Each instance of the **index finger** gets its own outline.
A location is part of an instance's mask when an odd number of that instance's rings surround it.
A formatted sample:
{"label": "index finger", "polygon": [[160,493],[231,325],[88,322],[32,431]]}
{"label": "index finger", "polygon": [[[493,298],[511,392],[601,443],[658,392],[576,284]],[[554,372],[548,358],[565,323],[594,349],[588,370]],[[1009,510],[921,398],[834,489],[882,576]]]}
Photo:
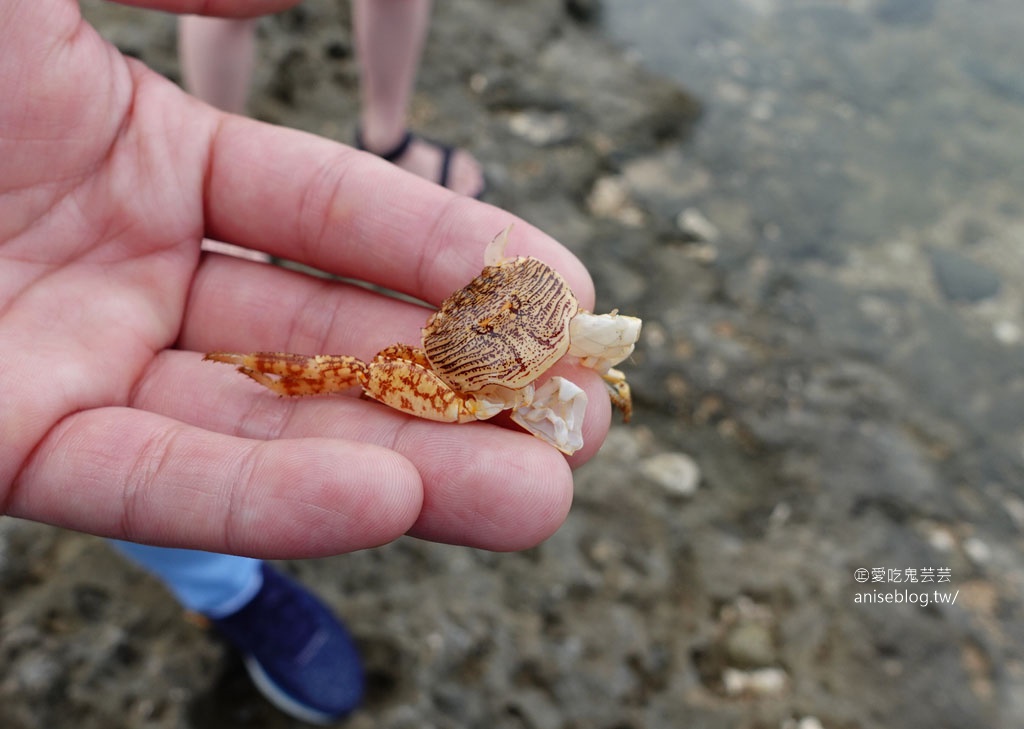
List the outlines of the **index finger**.
{"label": "index finger", "polygon": [[258,16],[281,11],[298,4],[302,0],[117,0],[120,4],[184,14],[198,14],[212,16],[241,18]]}
{"label": "index finger", "polygon": [[584,266],[570,251],[534,227],[497,208],[457,194],[408,173],[372,155],[305,133],[281,128],[238,117],[225,116],[212,143],[205,194],[207,236],[301,262],[326,271],[368,281],[436,304],[481,272],[485,244],[510,223],[516,223],[506,255],[531,255],[549,264],[564,276],[585,308],[593,307],[593,284]]}

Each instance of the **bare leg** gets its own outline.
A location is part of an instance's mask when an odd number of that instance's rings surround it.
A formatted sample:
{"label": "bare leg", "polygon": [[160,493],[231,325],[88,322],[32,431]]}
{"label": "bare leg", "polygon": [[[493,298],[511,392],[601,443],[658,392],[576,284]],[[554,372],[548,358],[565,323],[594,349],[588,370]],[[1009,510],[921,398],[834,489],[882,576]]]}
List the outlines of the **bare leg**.
{"label": "bare leg", "polygon": [[179,19],[179,54],[185,88],[194,95],[221,109],[235,113],[244,113],[255,63],[255,35],[256,21],[248,19],[240,20],[193,16],[184,16]]}
{"label": "bare leg", "polygon": [[[212,105],[232,113],[244,114],[255,63],[255,38],[256,20],[248,19],[237,20],[198,16],[180,16],[178,23],[178,47],[184,85],[187,91]],[[262,262],[270,259],[266,254],[213,240],[204,240],[202,249]]]}
{"label": "bare leg", "polygon": [[[429,23],[432,0],[353,0],[353,8],[356,49],[361,69],[361,126],[364,144],[372,152],[383,153],[396,147],[407,129],[409,107],[417,71]],[[394,162],[399,166],[422,177],[436,181],[441,167],[442,152],[439,147],[417,138],[405,154]],[[466,152],[458,150],[452,159],[448,187],[467,195],[476,195],[483,186],[482,172],[477,162]]]}

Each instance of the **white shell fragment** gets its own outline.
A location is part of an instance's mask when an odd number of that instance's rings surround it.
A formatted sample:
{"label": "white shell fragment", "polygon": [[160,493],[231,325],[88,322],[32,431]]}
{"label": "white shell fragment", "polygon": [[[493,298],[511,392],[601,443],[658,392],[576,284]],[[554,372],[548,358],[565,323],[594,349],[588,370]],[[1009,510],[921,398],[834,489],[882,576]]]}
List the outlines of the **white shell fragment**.
{"label": "white shell fragment", "polygon": [[622,361],[632,353],[640,333],[642,322],[639,318],[619,315],[615,312],[599,315],[581,311],[570,321],[570,343],[569,354],[580,358],[582,364],[604,374],[611,367]]}
{"label": "white shell fragment", "polygon": [[532,403],[521,405],[512,412],[511,419],[532,434],[570,456],[583,445],[582,428],[587,401],[587,395],[581,388],[565,378],[556,376],[551,378],[535,392]]}

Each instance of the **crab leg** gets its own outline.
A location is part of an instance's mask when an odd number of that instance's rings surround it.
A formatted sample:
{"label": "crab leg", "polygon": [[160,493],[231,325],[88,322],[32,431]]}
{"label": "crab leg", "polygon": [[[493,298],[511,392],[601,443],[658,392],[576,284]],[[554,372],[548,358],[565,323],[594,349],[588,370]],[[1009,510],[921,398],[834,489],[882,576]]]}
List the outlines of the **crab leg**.
{"label": "crab leg", "polygon": [[487,412],[475,398],[463,396],[455,391],[431,369],[425,354],[422,350],[406,345],[399,344],[383,349],[367,366],[367,379],[364,385],[365,395],[400,411],[422,418],[442,422],[465,422],[490,417],[498,411]]}
{"label": "crab leg", "polygon": [[400,343],[384,349],[368,363],[351,356],[329,355],[306,355],[276,352],[237,353],[215,352],[207,354],[203,359],[229,364],[261,385],[280,395],[297,396],[335,393],[357,386],[362,388],[366,396],[401,411],[426,419],[443,422],[464,422],[489,418],[512,405],[459,394],[448,385],[431,369],[424,351]]}
{"label": "crab leg", "polygon": [[609,393],[612,404],[622,412],[623,416],[623,421],[628,423],[631,419],[632,409],[631,390],[625,378],[625,374],[619,370],[614,368],[609,368],[602,376]]}
{"label": "crab leg", "polygon": [[364,386],[367,379],[367,365],[356,357],[336,355],[306,355],[276,352],[258,352],[249,354],[214,352],[206,354],[205,360],[235,365],[239,371],[270,390],[281,395],[294,396],[314,395],[339,392],[355,386]]}

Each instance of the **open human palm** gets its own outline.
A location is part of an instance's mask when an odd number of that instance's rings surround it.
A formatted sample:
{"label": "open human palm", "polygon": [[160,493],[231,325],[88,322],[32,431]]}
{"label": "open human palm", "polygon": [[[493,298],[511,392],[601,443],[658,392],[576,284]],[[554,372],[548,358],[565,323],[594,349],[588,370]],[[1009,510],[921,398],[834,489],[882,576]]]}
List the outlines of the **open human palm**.
{"label": "open human palm", "polygon": [[[0,10],[0,99],[0,245],[0,508],[4,513],[104,535],[160,544],[275,557],[327,555],[379,544],[404,534],[496,549],[525,548],[548,536],[562,521],[572,497],[570,462],[538,439],[488,422],[454,426],[418,420],[356,397],[282,400],[222,369],[201,364],[206,350],[332,352],[368,357],[392,342],[417,343],[428,310],[360,287],[317,279],[276,267],[199,251],[204,237],[227,241],[385,287],[435,304],[480,272],[483,245],[514,218],[501,210],[452,194],[364,154],[313,136],[223,114],[197,101],[106,43],[82,20],[75,0],[8,0]],[[525,223],[518,223],[514,253],[538,256],[563,273],[586,308],[593,303],[592,283],[571,253]],[[603,382],[594,373],[579,369],[572,378],[591,393],[583,450],[572,459],[572,466],[590,457],[604,438],[609,417]],[[269,12],[294,2],[135,0],[136,5],[226,14]]]}

